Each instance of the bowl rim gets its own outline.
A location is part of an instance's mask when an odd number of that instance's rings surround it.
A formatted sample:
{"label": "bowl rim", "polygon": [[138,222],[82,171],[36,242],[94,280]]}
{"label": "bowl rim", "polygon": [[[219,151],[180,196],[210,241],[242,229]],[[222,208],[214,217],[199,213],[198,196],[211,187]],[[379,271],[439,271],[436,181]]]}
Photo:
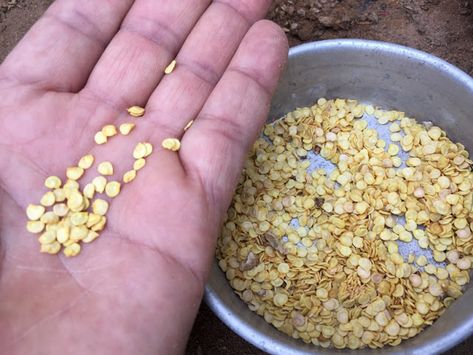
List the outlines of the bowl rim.
{"label": "bowl rim", "polygon": [[[335,48],[366,49],[370,51],[377,51],[398,55],[407,56],[433,68],[462,83],[466,90],[473,92],[473,77],[452,64],[436,56],[417,49],[398,44],[388,42],[360,39],[331,39],[327,40],[315,41],[295,46],[290,48],[288,54],[289,60],[314,49],[318,51],[331,50]],[[204,301],[218,318],[227,326],[246,341],[266,352],[277,354],[281,353],[288,354],[301,354],[306,353],[288,347],[285,343],[275,339],[250,325],[243,317],[228,309],[218,295],[217,291],[207,282],[204,294]],[[473,334],[473,317],[467,320],[456,324],[447,337],[439,337],[432,341],[418,346],[415,350],[415,354],[438,354],[451,348]],[[364,349],[372,354],[377,350]],[[396,352],[394,348],[387,353]],[[314,353],[318,348],[314,346]]]}

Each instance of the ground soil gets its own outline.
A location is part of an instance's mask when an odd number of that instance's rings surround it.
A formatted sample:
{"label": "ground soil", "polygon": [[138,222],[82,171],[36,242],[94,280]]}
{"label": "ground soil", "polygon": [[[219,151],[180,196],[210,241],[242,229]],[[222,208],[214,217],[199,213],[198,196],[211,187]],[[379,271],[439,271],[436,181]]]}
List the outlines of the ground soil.
{"label": "ground soil", "polygon": [[473,1],[459,0],[275,0],[269,17],[281,25],[287,33],[291,46],[307,41],[335,38],[361,38],[393,42],[416,48],[436,55],[448,61],[473,75]]}
{"label": "ground soil", "polygon": [[[473,76],[473,0],[275,0],[268,17],[282,26],[286,32],[291,45],[316,40],[334,38],[364,38],[398,43],[426,51],[447,60]],[[190,355],[264,354],[240,338],[219,321],[204,304],[196,320],[186,353]],[[2,61],[27,30],[48,7],[52,0],[0,0],[0,61]],[[469,339],[449,352],[453,354],[473,354],[473,339]]]}

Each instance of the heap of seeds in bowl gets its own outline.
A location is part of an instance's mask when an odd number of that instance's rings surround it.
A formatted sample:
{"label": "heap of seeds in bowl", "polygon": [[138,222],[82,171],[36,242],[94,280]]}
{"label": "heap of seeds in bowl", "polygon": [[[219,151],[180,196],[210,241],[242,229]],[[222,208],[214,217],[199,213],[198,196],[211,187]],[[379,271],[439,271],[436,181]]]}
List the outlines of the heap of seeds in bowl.
{"label": "heap of seeds in bowl", "polygon": [[324,347],[359,349],[365,347],[378,348],[388,344],[393,346],[417,334],[437,319],[454,300],[462,295],[462,289],[469,281],[469,270],[473,261],[472,164],[463,145],[451,141],[443,130],[429,122],[419,123],[402,112],[381,110],[349,99],[328,100],[321,98],[311,107],[301,108],[264,127],[263,134],[256,142],[248,158],[219,239],[217,253],[219,264],[234,290],[251,309],[279,330],[295,338]]}

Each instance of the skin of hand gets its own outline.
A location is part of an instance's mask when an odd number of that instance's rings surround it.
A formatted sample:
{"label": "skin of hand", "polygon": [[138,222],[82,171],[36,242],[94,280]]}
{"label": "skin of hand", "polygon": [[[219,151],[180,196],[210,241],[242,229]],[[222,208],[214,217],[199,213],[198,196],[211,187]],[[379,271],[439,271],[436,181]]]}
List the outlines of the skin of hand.
{"label": "skin of hand", "polygon": [[[262,20],[270,4],[269,0],[99,0],[57,0],[0,66],[0,343],[4,354],[182,354],[200,303],[219,230],[248,150],[265,120],[271,97],[287,58],[287,43],[284,33],[273,23]],[[134,181],[122,187],[122,193],[111,202],[107,227],[96,241],[83,247],[80,255],[73,258],[57,255],[40,254],[37,237],[25,231],[25,208],[30,203],[37,203],[46,190],[42,184],[47,176],[56,175],[64,179],[65,169],[87,153],[93,154],[98,162],[109,160],[116,166],[114,180],[121,181],[122,174],[133,166],[132,149],[138,141],[150,141],[156,148]],[[112,137],[105,146],[96,146],[92,136],[107,123],[118,124],[132,121],[138,124],[130,135]],[[178,153],[161,149],[161,141],[168,137],[182,138],[182,147]],[[130,105],[147,105],[144,118],[131,118],[125,111]],[[95,164],[80,181],[82,186],[98,175]],[[163,75],[164,68],[176,57],[177,65],[172,75]],[[196,119],[191,128],[183,134],[183,129],[191,119]]]}

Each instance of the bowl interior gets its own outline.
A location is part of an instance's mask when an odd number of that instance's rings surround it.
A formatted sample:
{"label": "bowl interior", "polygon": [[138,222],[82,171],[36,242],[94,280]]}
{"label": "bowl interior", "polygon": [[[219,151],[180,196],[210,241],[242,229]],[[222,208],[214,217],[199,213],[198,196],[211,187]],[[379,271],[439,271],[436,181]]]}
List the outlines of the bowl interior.
{"label": "bowl interior", "polygon": [[[362,40],[330,40],[301,45],[290,50],[288,66],[274,97],[268,121],[276,119],[298,107],[310,105],[320,97],[331,98],[351,98],[387,109],[400,110],[420,121],[431,121],[445,130],[453,141],[463,143],[469,152],[473,152],[473,78],[440,59],[416,50],[392,44]],[[275,354],[326,354],[339,352],[362,354],[375,352],[369,349],[357,351],[324,349],[291,338],[277,330],[251,311],[234,293],[220,268],[214,263],[206,289],[205,300],[221,320],[242,337],[264,351]],[[431,326],[415,337],[402,342],[399,346],[383,348],[383,353],[402,354],[431,354],[445,351],[473,333],[473,290],[469,290],[458,300]]]}

